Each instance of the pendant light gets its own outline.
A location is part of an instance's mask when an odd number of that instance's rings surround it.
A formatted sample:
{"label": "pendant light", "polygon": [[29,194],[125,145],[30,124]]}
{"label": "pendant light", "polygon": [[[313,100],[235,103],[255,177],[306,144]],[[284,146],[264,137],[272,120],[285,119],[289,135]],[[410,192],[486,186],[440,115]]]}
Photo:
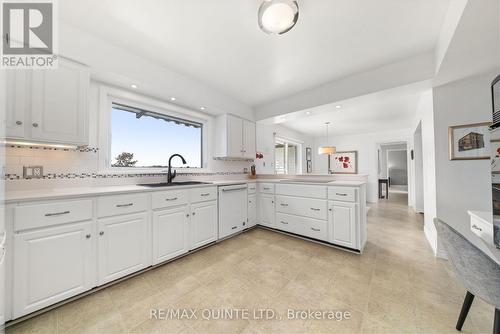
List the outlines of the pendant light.
{"label": "pendant light", "polygon": [[330,122],[327,122],[325,123],[326,127],[326,146],[320,146],[318,149],[318,154],[323,155],[323,154],[327,154],[330,155],[335,153],[336,151],[336,147],[332,146],[328,146],[329,141],[329,137],[328,130]]}
{"label": "pendant light", "polygon": [[264,0],[259,8],[258,15],[258,24],[261,29],[268,34],[284,34],[293,28],[298,19],[299,11],[297,2],[292,0]]}

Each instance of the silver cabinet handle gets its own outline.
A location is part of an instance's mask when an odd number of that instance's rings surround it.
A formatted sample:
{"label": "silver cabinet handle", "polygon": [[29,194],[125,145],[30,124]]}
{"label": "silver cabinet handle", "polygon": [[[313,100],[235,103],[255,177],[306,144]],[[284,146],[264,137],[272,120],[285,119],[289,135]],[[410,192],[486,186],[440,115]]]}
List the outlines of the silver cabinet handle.
{"label": "silver cabinet handle", "polygon": [[231,228],[232,230],[237,229],[237,226],[234,226]]}
{"label": "silver cabinet handle", "polygon": [[311,226],[311,230],[316,231],[320,231],[320,229],[312,228]]}
{"label": "silver cabinet handle", "polygon": [[195,213],[195,212],[193,212],[192,214],[194,217]]}
{"label": "silver cabinet handle", "polygon": [[88,239],[92,238],[91,237],[91,234],[87,234],[86,237]]}
{"label": "silver cabinet handle", "polygon": [[202,194],[199,195],[204,197],[207,196],[208,196],[211,194],[209,193],[204,193]]}
{"label": "silver cabinet handle", "polygon": [[129,203],[125,204],[117,204],[116,207],[126,207],[133,206],[133,203]]}
{"label": "silver cabinet handle", "polygon": [[38,126],[38,123],[35,122],[31,125],[35,128],[39,127]]}
{"label": "silver cabinet handle", "polygon": [[240,187],[240,188],[224,189],[221,190],[224,192],[236,191],[241,190],[246,190],[246,187]]}
{"label": "silver cabinet handle", "polygon": [[333,211],[333,209],[331,208],[329,208],[329,211]]}
{"label": "silver cabinet handle", "polygon": [[476,225],[474,223],[472,226],[473,229],[479,230],[477,231],[482,231],[482,229]]}
{"label": "silver cabinet handle", "polygon": [[311,208],[313,207],[309,208],[314,211],[320,211],[320,209],[318,208]]}
{"label": "silver cabinet handle", "polygon": [[165,201],[173,201],[178,199],[178,197],[173,197],[175,198],[166,198]]}
{"label": "silver cabinet handle", "polygon": [[186,213],[186,217],[189,217],[191,215],[187,214]]}
{"label": "silver cabinet handle", "polygon": [[285,203],[280,203],[281,206],[287,207],[289,205]]}
{"label": "silver cabinet handle", "polygon": [[288,222],[282,221],[280,222],[283,224],[288,224]]}
{"label": "silver cabinet handle", "polygon": [[250,201],[249,199],[249,203],[252,203],[251,199]]}
{"label": "silver cabinet handle", "polygon": [[268,187],[263,187],[263,190],[270,190],[270,188]]}
{"label": "silver cabinet handle", "polygon": [[71,212],[69,211],[65,211],[61,212],[51,213],[46,213],[45,216],[47,217],[54,216],[58,216],[68,214]]}
{"label": "silver cabinet handle", "polygon": [[21,121],[16,121],[16,125],[21,125],[24,123]]}
{"label": "silver cabinet handle", "polygon": [[347,194],[343,193],[336,193],[337,196],[347,196]]}
{"label": "silver cabinet handle", "polygon": [[100,236],[104,235],[104,231],[100,231],[99,234]]}

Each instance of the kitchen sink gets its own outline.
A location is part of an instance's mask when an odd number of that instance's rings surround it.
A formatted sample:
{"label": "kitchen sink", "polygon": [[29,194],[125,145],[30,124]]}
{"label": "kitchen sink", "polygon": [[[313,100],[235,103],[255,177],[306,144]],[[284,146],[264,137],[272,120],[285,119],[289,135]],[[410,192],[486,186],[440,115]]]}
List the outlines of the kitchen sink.
{"label": "kitchen sink", "polygon": [[182,182],[172,182],[168,183],[166,182],[158,183],[142,184],[138,184],[139,186],[150,187],[162,187],[177,186],[190,185],[207,184],[211,184],[210,182],[190,181],[186,181]]}

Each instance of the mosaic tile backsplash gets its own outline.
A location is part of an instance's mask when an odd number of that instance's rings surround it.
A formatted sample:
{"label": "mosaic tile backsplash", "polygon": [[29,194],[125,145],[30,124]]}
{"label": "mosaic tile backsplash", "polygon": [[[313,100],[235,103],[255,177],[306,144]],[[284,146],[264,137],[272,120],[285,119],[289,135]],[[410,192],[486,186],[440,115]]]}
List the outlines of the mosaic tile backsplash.
{"label": "mosaic tile backsplash", "polygon": [[[3,177],[7,180],[23,180],[23,166],[41,165],[44,169],[43,179],[124,179],[150,177],[157,177],[162,178],[166,176],[166,173],[102,173],[98,172],[98,148],[86,147],[73,149],[30,146],[23,146],[9,145],[5,147],[6,161],[6,169]],[[253,161],[243,160],[226,160],[214,159],[208,163],[210,172],[199,172],[195,169],[192,171],[178,171],[177,175],[188,176],[231,175],[244,174],[250,167]]]}

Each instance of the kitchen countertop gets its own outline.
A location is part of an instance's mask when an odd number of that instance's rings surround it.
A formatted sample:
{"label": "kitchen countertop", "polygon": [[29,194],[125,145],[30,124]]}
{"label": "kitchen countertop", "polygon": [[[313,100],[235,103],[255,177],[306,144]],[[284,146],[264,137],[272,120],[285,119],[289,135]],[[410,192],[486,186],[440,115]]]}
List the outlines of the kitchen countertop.
{"label": "kitchen countertop", "polygon": [[366,182],[358,181],[332,181],[327,183],[315,182],[313,180],[306,182],[298,182],[291,179],[270,179],[265,178],[261,179],[213,180],[203,182],[211,182],[208,184],[184,185],[152,188],[143,186],[135,185],[96,186],[80,187],[69,187],[53,189],[40,189],[16,191],[5,191],[5,204],[14,203],[43,200],[48,200],[65,199],[103,195],[112,195],[143,192],[149,192],[169,190],[187,189],[211,186],[220,186],[247,183],[252,183],[256,181],[270,183],[289,183],[301,185],[313,184],[313,185],[336,186],[353,186],[357,187],[362,186]]}

